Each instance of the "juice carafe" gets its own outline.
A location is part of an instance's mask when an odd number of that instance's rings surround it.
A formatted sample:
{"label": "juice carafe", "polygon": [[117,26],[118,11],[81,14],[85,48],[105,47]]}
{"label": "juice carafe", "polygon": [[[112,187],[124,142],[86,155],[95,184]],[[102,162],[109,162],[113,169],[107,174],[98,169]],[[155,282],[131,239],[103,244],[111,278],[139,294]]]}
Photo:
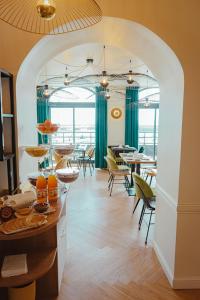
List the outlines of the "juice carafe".
{"label": "juice carafe", "polygon": [[48,178],[48,198],[49,202],[53,202],[57,201],[58,197],[58,184],[57,179],[55,175],[49,175]]}
{"label": "juice carafe", "polygon": [[36,183],[37,200],[40,204],[41,203],[47,202],[47,184],[46,180],[44,176],[38,176]]}

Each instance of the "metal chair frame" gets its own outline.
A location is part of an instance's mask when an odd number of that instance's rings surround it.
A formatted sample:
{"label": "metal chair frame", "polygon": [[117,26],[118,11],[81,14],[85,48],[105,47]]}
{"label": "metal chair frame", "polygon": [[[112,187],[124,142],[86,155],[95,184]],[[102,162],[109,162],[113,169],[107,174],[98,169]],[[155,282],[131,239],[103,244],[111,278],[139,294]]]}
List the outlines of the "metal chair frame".
{"label": "metal chair frame", "polygon": [[[155,224],[151,222],[152,218],[152,217],[155,213],[155,207],[151,206],[150,202],[152,201],[152,198],[149,198],[145,197],[144,193],[140,186],[135,182],[135,184],[139,189],[143,196],[143,205],[142,210],[140,215],[139,224],[139,229],[140,231],[141,227],[144,217],[145,214],[148,214],[150,215],[149,221],[147,227],[148,225],[147,232],[145,242],[146,245],[147,243],[149,233],[150,225],[151,225]],[[141,199],[139,199],[134,210],[134,212],[136,208],[140,200]],[[150,210],[150,213],[147,213],[146,210],[146,209]]]}

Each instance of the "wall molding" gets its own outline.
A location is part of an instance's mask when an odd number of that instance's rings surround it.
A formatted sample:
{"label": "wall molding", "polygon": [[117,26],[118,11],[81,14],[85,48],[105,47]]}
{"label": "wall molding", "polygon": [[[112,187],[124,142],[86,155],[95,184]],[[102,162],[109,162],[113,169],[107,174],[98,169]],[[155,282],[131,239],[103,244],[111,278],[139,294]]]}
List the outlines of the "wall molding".
{"label": "wall molding", "polygon": [[173,285],[174,277],[172,272],[166,260],[162,254],[162,252],[160,248],[156,242],[154,240],[153,245],[153,247],[157,257],[168,280],[171,286],[173,287]]}
{"label": "wall molding", "polygon": [[175,211],[177,210],[177,203],[175,202],[173,197],[169,194],[157,183],[156,186],[157,194],[160,194],[164,201]]}
{"label": "wall molding", "polygon": [[174,278],[172,287],[175,289],[200,289],[200,277],[188,277],[183,278]]}
{"label": "wall molding", "polygon": [[193,277],[182,277],[184,278],[178,277],[176,279],[172,273],[167,262],[161,252],[160,248],[156,242],[154,241],[153,247],[159,261],[170,284],[173,289],[200,289],[200,278],[199,276]]}
{"label": "wall molding", "polygon": [[158,183],[156,187],[157,191],[157,192],[168,205],[178,214],[200,214],[200,203],[194,203],[190,202],[186,203],[176,203],[171,195],[166,192]]}

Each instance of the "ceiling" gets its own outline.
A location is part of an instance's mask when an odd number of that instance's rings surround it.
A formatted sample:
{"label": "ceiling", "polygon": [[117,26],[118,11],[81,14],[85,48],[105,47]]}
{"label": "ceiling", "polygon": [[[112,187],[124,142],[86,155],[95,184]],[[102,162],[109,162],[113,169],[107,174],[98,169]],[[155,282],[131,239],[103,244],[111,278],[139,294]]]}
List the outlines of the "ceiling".
{"label": "ceiling", "polygon": [[[87,43],[67,50],[61,53],[48,62],[46,66],[41,70],[38,82],[38,86],[45,83],[49,84],[50,87],[54,89],[64,86],[64,78],[66,71],[69,76],[72,86],[82,86],[92,87],[97,85],[101,79],[101,74],[104,69],[104,60],[103,49],[104,45]],[[151,72],[145,64],[137,57],[123,49],[106,45],[105,52],[105,68],[108,74],[114,76],[109,77],[110,87],[119,89],[119,90],[123,89],[127,86],[126,77],[122,74],[126,74],[131,70],[139,75],[134,76],[134,80],[138,82],[141,88],[152,87],[158,87],[158,83]],[[93,64],[87,64],[86,60],[91,57],[93,60]],[[130,65],[130,59],[132,62]]]}

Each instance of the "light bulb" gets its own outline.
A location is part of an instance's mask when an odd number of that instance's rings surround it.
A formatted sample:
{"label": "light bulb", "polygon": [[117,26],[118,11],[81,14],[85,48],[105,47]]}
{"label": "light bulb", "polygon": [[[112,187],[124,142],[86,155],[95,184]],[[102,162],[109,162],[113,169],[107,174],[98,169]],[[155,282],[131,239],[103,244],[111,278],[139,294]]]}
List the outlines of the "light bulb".
{"label": "light bulb", "polygon": [[109,90],[107,90],[105,94],[105,98],[108,100],[109,100],[111,96],[110,95]]}
{"label": "light bulb", "polygon": [[107,88],[109,84],[108,79],[107,81],[107,76],[105,75],[107,75],[106,71],[103,71],[102,73],[103,77],[100,83],[103,88]]}
{"label": "light bulb", "polygon": [[54,0],[38,0],[37,5],[36,4],[37,11],[40,17],[47,20],[50,20],[55,17],[56,11],[56,5]]}
{"label": "light bulb", "polygon": [[133,76],[134,76],[132,71],[130,69],[127,81],[128,84],[133,84],[134,82]]}
{"label": "light bulb", "polygon": [[148,108],[150,106],[149,99],[147,97],[145,100],[144,107]]}
{"label": "light bulb", "polygon": [[68,86],[70,83],[70,81],[68,77],[68,74],[65,74],[65,75],[64,85]]}
{"label": "light bulb", "polygon": [[44,87],[44,91],[43,94],[45,97],[49,97],[50,93],[48,86],[49,85],[45,85]]}

